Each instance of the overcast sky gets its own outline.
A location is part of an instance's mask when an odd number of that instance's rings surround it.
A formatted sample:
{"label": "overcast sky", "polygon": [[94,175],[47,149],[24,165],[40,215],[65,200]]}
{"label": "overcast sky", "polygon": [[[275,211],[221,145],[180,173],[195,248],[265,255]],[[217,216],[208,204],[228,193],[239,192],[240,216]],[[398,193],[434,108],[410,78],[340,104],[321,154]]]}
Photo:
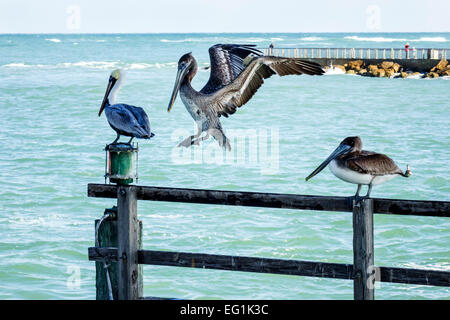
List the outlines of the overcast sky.
{"label": "overcast sky", "polygon": [[345,0],[337,1],[327,0],[302,2],[295,0],[162,0],[155,1],[129,0],[0,0],[0,33],[159,33],[212,32],[450,32],[450,0],[411,0],[405,1],[383,0]]}

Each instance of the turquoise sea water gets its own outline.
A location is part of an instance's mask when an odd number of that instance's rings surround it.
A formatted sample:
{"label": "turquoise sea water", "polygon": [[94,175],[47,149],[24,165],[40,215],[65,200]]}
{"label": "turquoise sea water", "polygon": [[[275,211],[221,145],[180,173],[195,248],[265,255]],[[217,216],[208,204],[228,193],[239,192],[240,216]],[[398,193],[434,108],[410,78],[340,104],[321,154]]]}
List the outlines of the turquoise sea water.
{"label": "turquoise sea water", "polygon": [[[450,82],[446,79],[383,79],[341,75],[269,78],[251,101],[230,118],[221,120],[227,133],[239,129],[262,136],[267,133],[274,148],[270,155],[250,162],[247,150],[232,143],[233,150],[245,150],[229,162],[212,161],[207,157],[187,161],[175,146],[194,129],[193,122],[179,99],[170,113],[166,111],[176,72],[176,63],[182,54],[192,51],[201,66],[209,65],[208,47],[217,43],[253,43],[265,48],[273,41],[276,47],[403,47],[406,41],[416,48],[450,48],[450,33],[422,34],[350,34],[245,34],[71,35],[0,35],[0,184],[0,299],[95,299],[95,265],[87,259],[87,248],[94,245],[94,222],[114,200],[87,198],[87,183],[103,183],[104,163],[103,147],[115,137],[104,116],[97,116],[110,71],[118,67],[127,69],[127,79],[118,96],[118,101],[143,106],[149,115],[155,136],[153,140],[140,142],[139,184],[144,185],[347,196],[355,192],[355,186],[342,182],[326,170],[307,183],[303,180],[346,136],[360,135],[367,149],[389,154],[403,169],[409,163],[414,175],[408,179],[398,178],[373,189],[373,197],[436,200],[450,200],[450,130]],[[353,262],[351,213],[339,213],[141,202],[138,214],[144,225],[144,248],[151,249],[255,256],[346,263]],[[201,299],[353,299],[352,281],[205,270],[144,266],[144,295]],[[375,215],[375,265],[450,270],[450,219],[439,218]],[[375,294],[377,299],[450,299],[450,290],[445,288],[381,283]],[[192,85],[199,90],[207,80],[209,71],[200,70]],[[215,142],[209,141],[203,145],[214,150]],[[205,150],[195,146],[194,152]]]}

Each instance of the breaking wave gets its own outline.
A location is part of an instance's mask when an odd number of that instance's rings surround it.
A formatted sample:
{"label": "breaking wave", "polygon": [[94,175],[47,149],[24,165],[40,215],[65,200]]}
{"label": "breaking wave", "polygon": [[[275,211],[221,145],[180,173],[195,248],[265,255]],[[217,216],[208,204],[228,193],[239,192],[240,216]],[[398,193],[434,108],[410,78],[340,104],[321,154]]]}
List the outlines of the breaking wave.
{"label": "breaking wave", "polygon": [[[117,67],[117,62],[113,62],[95,61],[82,61],[78,62],[74,62],[76,63],[70,62],[62,63],[54,65],[54,66],[59,67],[67,67],[65,68],[76,67],[88,68],[97,69],[108,69]],[[53,65],[49,65],[50,68]]]}
{"label": "breaking wave", "polygon": [[358,41],[363,41],[382,42],[394,42],[399,41],[405,42],[403,41],[408,41],[408,39],[402,38],[394,38],[376,37],[367,37],[351,36],[347,36],[343,38],[346,39]]}
{"label": "breaking wave", "polygon": [[164,68],[174,68],[177,66],[177,62],[157,63],[130,63],[118,62],[96,61],[81,61],[79,62],[68,62],[60,63],[53,65],[35,64],[15,63],[11,63],[0,66],[0,68],[14,68],[18,69],[27,68],[39,68],[37,69],[45,68],[49,69],[54,68],[75,68],[98,69],[112,69],[116,68],[131,69],[142,69],[155,68],[159,69]]}
{"label": "breaking wave", "polygon": [[23,63],[11,63],[9,64],[3,65],[0,67],[11,68],[21,68],[34,67],[31,65],[27,65]]}
{"label": "breaking wave", "polygon": [[199,42],[203,41],[200,39],[189,38],[185,39],[178,39],[174,40],[166,39],[161,39],[160,42],[171,43],[175,43],[192,42]]}
{"label": "breaking wave", "polygon": [[333,67],[330,68],[325,71],[325,75],[341,75],[346,73],[342,70],[343,69]]}
{"label": "breaking wave", "polygon": [[275,41],[284,41],[284,39],[279,37],[267,38],[254,37],[242,38],[219,37],[209,37],[207,38],[196,38],[174,39],[160,39],[160,42],[167,43],[176,43],[197,42],[201,42],[222,43],[257,43]]}
{"label": "breaking wave", "polygon": [[423,42],[447,42],[448,40],[444,37],[421,37],[421,38],[413,40],[410,41]]}
{"label": "breaking wave", "polygon": [[60,39],[54,38],[49,38],[51,39],[46,39],[44,40],[56,43],[60,43],[62,41]]}
{"label": "breaking wave", "polygon": [[325,40],[325,38],[310,36],[312,37],[306,37],[300,38],[300,40],[305,41],[320,41]]}
{"label": "breaking wave", "polygon": [[367,37],[351,36],[347,36],[343,38],[345,39],[359,41],[383,42],[409,42],[407,41],[414,42],[447,42],[448,40],[444,37],[422,37],[417,39],[397,38],[375,37]]}

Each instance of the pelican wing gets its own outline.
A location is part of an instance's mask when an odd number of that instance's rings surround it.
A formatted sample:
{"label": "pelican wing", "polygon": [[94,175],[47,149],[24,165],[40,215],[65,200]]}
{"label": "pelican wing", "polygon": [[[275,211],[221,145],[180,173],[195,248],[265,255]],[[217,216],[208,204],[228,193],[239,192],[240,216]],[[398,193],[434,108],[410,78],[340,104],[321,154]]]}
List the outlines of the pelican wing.
{"label": "pelican wing", "polygon": [[222,44],[218,44],[211,47],[209,51],[211,66],[211,70],[210,77],[207,83],[200,92],[206,94],[212,93],[231,83],[245,68],[244,60],[248,55],[252,54],[259,57],[262,54],[259,50],[255,49],[255,45]]}
{"label": "pelican wing", "polygon": [[247,66],[241,74],[228,85],[213,94],[212,101],[216,102],[211,105],[212,111],[218,116],[224,115],[226,117],[236,112],[236,109],[249,101],[264,82],[264,80],[275,74],[280,76],[308,74],[309,75],[322,75],[324,71],[319,64],[295,58],[289,58],[262,56],[264,57],[257,57],[247,63]]}
{"label": "pelican wing", "polygon": [[132,113],[136,120],[144,131],[149,135],[151,134],[150,124],[149,119],[146,113],[143,108],[124,104],[122,104],[122,106]]}
{"label": "pelican wing", "polygon": [[368,151],[361,151],[357,156],[347,159],[346,163],[349,168],[354,171],[365,174],[378,175],[397,174],[401,174],[403,173],[393,160],[386,155]]}
{"label": "pelican wing", "polygon": [[[140,112],[136,107],[123,104],[117,104],[111,106],[105,110],[106,115],[109,123],[112,127],[120,132],[125,133],[140,138],[147,138],[151,136],[150,129],[149,131],[148,117],[143,118],[139,118]],[[144,125],[141,124],[143,121]],[[141,111],[145,114],[143,110]],[[138,114],[138,117],[135,115]]]}

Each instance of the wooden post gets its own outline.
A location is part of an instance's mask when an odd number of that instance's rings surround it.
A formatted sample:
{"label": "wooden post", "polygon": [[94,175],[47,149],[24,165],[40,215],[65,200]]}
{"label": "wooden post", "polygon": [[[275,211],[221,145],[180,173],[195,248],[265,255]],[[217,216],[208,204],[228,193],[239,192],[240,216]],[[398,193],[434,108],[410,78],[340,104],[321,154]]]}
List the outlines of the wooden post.
{"label": "wooden post", "polygon": [[118,210],[118,254],[119,258],[118,267],[118,300],[134,300],[142,297],[142,273],[139,269],[137,252],[140,248],[141,242],[140,236],[141,232],[141,225],[137,219],[137,203],[136,190],[134,186],[121,186],[117,188]]}
{"label": "wooden post", "polygon": [[[98,235],[100,247],[117,247],[117,219],[109,219],[104,220],[98,231]],[[106,271],[104,267],[104,262],[95,262],[96,268],[96,300],[109,300],[109,292],[107,280],[106,275]],[[118,291],[117,262],[110,261],[108,267],[112,290],[113,298],[116,299],[118,298]],[[95,226],[96,227],[100,220],[95,220]],[[106,211],[110,210],[114,212],[114,209],[107,209]]]}
{"label": "wooden post", "polygon": [[374,300],[374,283],[375,279],[374,254],[373,207],[373,199],[364,199],[359,202],[353,201],[353,243],[354,265],[354,300]]}

